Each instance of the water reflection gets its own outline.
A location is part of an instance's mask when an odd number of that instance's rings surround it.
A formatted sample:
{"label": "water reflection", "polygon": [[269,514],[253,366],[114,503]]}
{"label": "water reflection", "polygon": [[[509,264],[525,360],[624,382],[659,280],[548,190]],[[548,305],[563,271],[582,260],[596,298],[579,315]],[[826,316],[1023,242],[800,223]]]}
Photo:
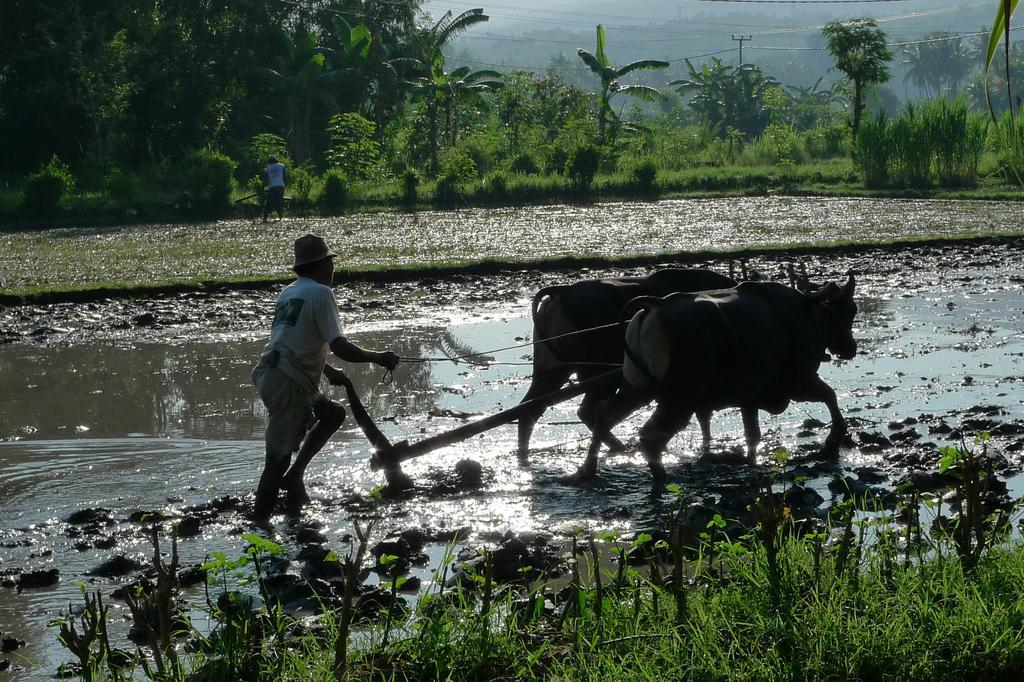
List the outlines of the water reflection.
{"label": "water reflection", "polygon": [[[243,340],[231,343],[108,345],[42,349],[26,345],[8,346],[0,357],[0,373],[5,389],[0,396],[0,439],[65,437],[102,438],[137,434],[188,438],[241,439],[258,438],[262,435],[264,411],[249,382],[249,372],[265,342]],[[435,405],[431,362],[406,362],[397,369],[393,386],[381,384],[381,369],[374,365],[342,363],[335,358],[334,362],[346,368],[372,414],[393,414],[396,387],[401,387],[401,405],[408,414],[426,413]],[[439,356],[443,340],[451,337],[449,329],[429,327],[406,333],[371,332],[358,336],[359,343],[372,348],[391,348],[401,356],[414,358]]]}

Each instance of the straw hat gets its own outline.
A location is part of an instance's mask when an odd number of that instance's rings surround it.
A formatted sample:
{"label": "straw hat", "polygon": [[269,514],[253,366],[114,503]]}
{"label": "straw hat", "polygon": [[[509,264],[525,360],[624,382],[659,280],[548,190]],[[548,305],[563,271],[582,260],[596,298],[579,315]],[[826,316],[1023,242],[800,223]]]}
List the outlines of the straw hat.
{"label": "straw hat", "polygon": [[338,255],[329,249],[325,240],[323,237],[315,234],[308,233],[296,239],[294,243],[295,261],[292,267],[295,268],[310,263],[316,262],[328,258],[332,258]]}

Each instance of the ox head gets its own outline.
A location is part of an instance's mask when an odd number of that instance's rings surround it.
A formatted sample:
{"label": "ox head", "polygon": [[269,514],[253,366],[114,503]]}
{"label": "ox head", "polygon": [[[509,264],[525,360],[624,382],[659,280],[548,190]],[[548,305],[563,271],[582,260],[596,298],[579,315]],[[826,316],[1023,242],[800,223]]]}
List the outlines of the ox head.
{"label": "ox head", "polygon": [[841,359],[852,359],[857,351],[857,345],[852,333],[852,324],[858,308],[853,299],[855,285],[854,274],[850,272],[846,283],[841,286],[831,282],[809,294],[808,298],[813,302],[815,320],[826,348]]}

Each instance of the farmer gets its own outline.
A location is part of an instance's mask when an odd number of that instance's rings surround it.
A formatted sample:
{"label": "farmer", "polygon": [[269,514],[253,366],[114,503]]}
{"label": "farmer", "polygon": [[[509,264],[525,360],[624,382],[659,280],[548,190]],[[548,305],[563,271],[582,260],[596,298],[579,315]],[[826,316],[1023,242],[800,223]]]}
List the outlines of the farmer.
{"label": "farmer", "polygon": [[[270,339],[251,375],[258,394],[269,412],[265,434],[266,452],[264,469],[257,488],[254,513],[259,520],[267,520],[274,509],[280,487],[287,491],[289,508],[297,508],[310,501],[303,481],[304,469],[342,424],[346,416],[344,408],[321,393],[319,387],[321,375],[332,385],[346,385],[350,381],[343,372],[326,363],[328,350],[347,362],[372,362],[392,371],[400,361],[396,353],[370,351],[351,342],[343,335],[332,288],[335,254],[320,235],[307,234],[294,241],[295,260],[293,269],[299,277],[278,295]],[[290,464],[291,456],[297,449],[299,453]]]}
{"label": "farmer", "polygon": [[287,170],[285,165],[279,162],[275,155],[270,155],[267,160],[267,164],[264,170],[264,177],[268,185],[268,191],[264,205],[263,222],[267,222],[267,216],[272,208],[277,212],[279,220],[283,219],[285,182],[287,175]]}

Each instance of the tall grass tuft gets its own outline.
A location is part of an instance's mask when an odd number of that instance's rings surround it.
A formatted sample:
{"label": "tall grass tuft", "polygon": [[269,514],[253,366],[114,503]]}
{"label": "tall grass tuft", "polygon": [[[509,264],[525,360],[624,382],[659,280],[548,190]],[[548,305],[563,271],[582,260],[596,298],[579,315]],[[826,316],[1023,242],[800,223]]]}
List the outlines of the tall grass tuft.
{"label": "tall grass tuft", "polygon": [[961,187],[975,184],[986,144],[987,126],[981,114],[969,112],[963,97],[950,101],[945,98],[916,103],[909,102],[897,117],[888,120],[882,112],[863,124],[854,145],[854,161],[867,187],[876,188],[888,185],[918,188],[931,187],[934,178],[945,187]]}
{"label": "tall grass tuft", "polygon": [[1003,116],[1001,120],[992,126],[993,138],[1000,169],[1005,176],[1008,182],[1024,186],[1024,126],[1018,121],[1014,121],[1011,115],[1008,111]]}
{"label": "tall grass tuft", "polygon": [[875,117],[864,120],[859,128],[857,136],[853,143],[853,156],[855,165],[861,176],[866,187],[871,188],[885,187],[889,182],[889,169],[890,161],[893,151],[889,127],[890,123],[883,111],[879,111]]}
{"label": "tall grass tuft", "polygon": [[927,121],[913,102],[908,102],[900,115],[891,120],[886,130],[891,151],[889,177],[899,185],[919,188],[930,185],[930,172],[933,153],[931,135]]}
{"label": "tall grass tuft", "polygon": [[928,132],[929,140],[934,152],[934,167],[939,184],[948,187],[972,186],[976,183],[980,161],[986,147],[988,128],[987,122],[983,114],[969,111],[966,100],[961,96],[951,101],[943,98],[926,102],[921,105],[921,114]]}

